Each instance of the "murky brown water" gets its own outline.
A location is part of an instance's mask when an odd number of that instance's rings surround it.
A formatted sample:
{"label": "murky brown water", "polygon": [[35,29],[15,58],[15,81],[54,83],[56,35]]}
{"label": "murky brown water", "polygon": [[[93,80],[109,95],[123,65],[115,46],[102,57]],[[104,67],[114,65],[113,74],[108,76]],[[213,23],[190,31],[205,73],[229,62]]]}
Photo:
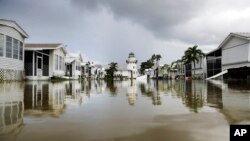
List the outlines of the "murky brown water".
{"label": "murky brown water", "polygon": [[224,83],[220,81],[214,81],[210,82],[202,81],[160,81],[157,83],[153,81],[147,82],[125,81],[121,82],[107,83],[103,81],[87,81],[83,82],[73,81],[66,81],[58,83],[30,81],[25,83],[0,83],[0,140],[3,141],[65,141],[110,141],[114,140],[121,141],[158,141],[162,140],[175,141],[229,141],[229,124],[235,124],[250,123],[250,86],[246,83]]}

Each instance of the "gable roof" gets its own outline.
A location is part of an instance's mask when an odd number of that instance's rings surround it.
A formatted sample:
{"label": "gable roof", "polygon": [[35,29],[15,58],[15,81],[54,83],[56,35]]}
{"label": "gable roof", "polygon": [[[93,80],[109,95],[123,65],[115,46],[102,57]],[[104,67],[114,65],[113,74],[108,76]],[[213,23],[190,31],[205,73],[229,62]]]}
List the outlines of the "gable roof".
{"label": "gable roof", "polygon": [[81,62],[83,61],[81,53],[68,53],[66,56],[66,60],[65,61],[66,63],[70,63],[74,61],[79,57]]}
{"label": "gable roof", "polygon": [[22,27],[18,25],[15,21],[3,19],[0,19],[0,25],[8,26],[9,27],[13,28],[19,32],[24,38],[28,38],[29,37],[27,33],[21,28]]}
{"label": "gable roof", "polygon": [[232,37],[236,37],[241,38],[246,40],[250,40],[250,33],[246,32],[234,32],[236,33],[233,32],[229,34],[222,42],[219,46],[218,48],[220,48],[228,42]]}
{"label": "gable roof", "polygon": [[250,38],[250,33],[246,32],[236,32],[234,33],[235,32],[231,33],[234,34],[236,36],[242,36],[244,38]]}
{"label": "gable roof", "polygon": [[50,50],[54,50],[60,48],[62,48],[63,51],[66,55],[67,52],[64,45],[61,43],[26,43],[24,47],[25,47],[25,50],[43,50],[45,49]]}
{"label": "gable roof", "polygon": [[207,55],[218,50],[223,46],[233,37],[237,37],[242,39],[249,40],[250,42],[250,33],[248,32],[231,32],[221,43],[218,47],[204,54],[206,54]]}

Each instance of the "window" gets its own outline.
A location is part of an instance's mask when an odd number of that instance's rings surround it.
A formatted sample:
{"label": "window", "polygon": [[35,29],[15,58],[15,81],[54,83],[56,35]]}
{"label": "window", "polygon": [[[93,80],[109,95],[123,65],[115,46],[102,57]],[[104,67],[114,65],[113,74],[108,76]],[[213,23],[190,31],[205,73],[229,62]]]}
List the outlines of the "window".
{"label": "window", "polygon": [[3,56],[4,54],[4,35],[2,34],[0,34],[0,56]]}
{"label": "window", "polygon": [[61,70],[64,70],[64,58],[62,56],[61,63]]}
{"label": "window", "polygon": [[64,63],[64,58],[62,56],[56,55],[55,56],[55,69],[58,70],[64,70],[65,65],[64,67],[65,64]]}
{"label": "window", "polygon": [[18,59],[18,40],[17,39],[13,39],[13,57],[14,59]]}
{"label": "window", "polygon": [[58,70],[58,55],[55,55],[55,70]]}
{"label": "window", "polygon": [[21,42],[19,42],[19,60],[23,60],[23,43]]}
{"label": "window", "polygon": [[80,70],[80,62],[76,62],[76,70]]}
{"label": "window", "polygon": [[59,60],[58,63],[58,67],[60,71],[61,69],[61,56],[58,56]]}
{"label": "window", "polygon": [[6,36],[6,57],[11,58],[12,58],[12,38],[8,36]]}

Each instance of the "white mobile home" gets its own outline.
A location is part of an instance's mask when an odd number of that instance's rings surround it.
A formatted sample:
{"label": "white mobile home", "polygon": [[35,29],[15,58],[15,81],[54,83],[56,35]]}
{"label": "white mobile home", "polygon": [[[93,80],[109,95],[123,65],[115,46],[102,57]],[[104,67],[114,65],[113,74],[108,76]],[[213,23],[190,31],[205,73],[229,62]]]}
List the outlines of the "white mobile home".
{"label": "white mobile home", "polygon": [[223,49],[222,50],[222,70],[224,70],[234,68],[246,67],[250,67],[250,33],[230,33],[226,38],[220,45],[219,48]]}
{"label": "white mobile home", "polygon": [[66,56],[66,61],[65,59],[66,67],[66,76],[71,79],[77,79],[81,78],[82,73],[81,68],[81,64],[83,61],[81,53],[68,53]]}
{"label": "white mobile home", "polygon": [[218,48],[212,51],[206,55],[207,57],[207,69],[208,77],[211,76],[212,72],[217,72],[212,74],[214,75],[224,74],[223,72],[227,73],[228,78],[239,79],[250,79],[250,33],[230,33],[219,46]]}
{"label": "white mobile home", "polygon": [[31,80],[47,80],[53,77],[63,77],[65,74],[65,61],[66,51],[63,44],[59,43],[57,44],[25,44],[25,71],[26,79]]}
{"label": "white mobile home", "polygon": [[22,80],[24,75],[23,76],[24,68],[24,51],[23,47],[24,41],[28,36],[28,34],[14,21],[0,19],[0,80]]}

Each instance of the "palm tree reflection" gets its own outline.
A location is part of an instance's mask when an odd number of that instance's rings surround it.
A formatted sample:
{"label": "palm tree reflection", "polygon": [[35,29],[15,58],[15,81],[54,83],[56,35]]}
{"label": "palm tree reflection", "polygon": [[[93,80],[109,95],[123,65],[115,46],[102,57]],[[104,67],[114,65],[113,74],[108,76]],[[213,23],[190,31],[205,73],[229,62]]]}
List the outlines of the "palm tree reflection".
{"label": "palm tree reflection", "polygon": [[183,100],[184,104],[188,107],[190,108],[190,110],[196,113],[198,112],[200,108],[201,108],[205,105],[206,101],[205,95],[204,92],[203,86],[206,86],[202,83],[199,82],[201,81],[186,81],[186,85],[185,94],[182,100]]}
{"label": "palm tree reflection", "polygon": [[107,81],[107,88],[109,89],[111,96],[116,96],[117,94],[117,87],[114,83],[114,81]]}

